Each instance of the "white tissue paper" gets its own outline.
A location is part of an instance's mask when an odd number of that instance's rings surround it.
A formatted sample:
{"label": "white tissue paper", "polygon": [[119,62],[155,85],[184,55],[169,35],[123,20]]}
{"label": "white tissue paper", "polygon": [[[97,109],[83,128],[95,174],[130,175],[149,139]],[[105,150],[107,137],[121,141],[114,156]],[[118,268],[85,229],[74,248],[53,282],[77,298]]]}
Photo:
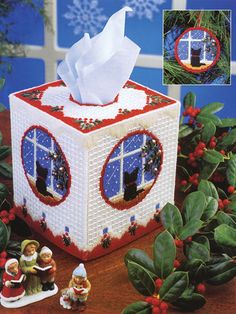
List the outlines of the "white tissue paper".
{"label": "white tissue paper", "polygon": [[124,35],[125,27],[125,16],[127,11],[132,11],[130,7],[125,7],[112,15],[106,24],[102,32],[91,38],[86,32],[83,38],[73,45],[69,50],[64,59],[59,65],[57,71],[58,74],[69,89],[74,99],[83,104],[93,104],[102,105],[112,102],[128,79],[132,71],[141,48]]}

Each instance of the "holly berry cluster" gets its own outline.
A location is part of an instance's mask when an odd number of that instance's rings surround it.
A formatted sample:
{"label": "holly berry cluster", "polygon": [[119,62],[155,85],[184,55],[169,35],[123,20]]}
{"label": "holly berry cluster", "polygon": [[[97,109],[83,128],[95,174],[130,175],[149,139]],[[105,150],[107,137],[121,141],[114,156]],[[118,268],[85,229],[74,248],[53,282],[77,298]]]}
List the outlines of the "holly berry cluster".
{"label": "holly berry cluster", "polygon": [[16,212],[15,208],[12,208],[8,211],[3,209],[2,211],[1,209],[0,216],[0,217],[3,223],[7,225],[8,224],[12,221],[14,221],[16,217]]}
{"label": "holly berry cluster", "polygon": [[194,107],[190,105],[191,106],[189,106],[184,110],[183,115],[185,117],[189,116],[188,124],[192,125],[196,124],[197,127],[201,127],[201,123],[197,123],[196,120],[197,115],[201,112],[201,109],[199,108],[194,108]]}
{"label": "holly berry cluster", "polygon": [[[167,313],[168,305],[166,302],[160,300],[158,296],[159,295],[153,295],[155,296],[146,297],[145,301],[151,305],[152,307],[152,314],[165,314]],[[159,285],[158,281],[162,281],[161,279],[157,279],[155,283],[157,287]]]}

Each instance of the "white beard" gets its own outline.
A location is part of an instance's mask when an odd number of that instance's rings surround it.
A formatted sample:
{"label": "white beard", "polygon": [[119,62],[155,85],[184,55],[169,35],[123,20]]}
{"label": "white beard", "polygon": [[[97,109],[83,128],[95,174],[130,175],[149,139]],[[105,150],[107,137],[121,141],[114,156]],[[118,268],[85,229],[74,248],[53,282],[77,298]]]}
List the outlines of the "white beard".
{"label": "white beard", "polygon": [[36,252],[31,256],[25,256],[23,253],[21,257],[22,260],[30,262],[30,261],[35,260],[37,259],[38,253]]}

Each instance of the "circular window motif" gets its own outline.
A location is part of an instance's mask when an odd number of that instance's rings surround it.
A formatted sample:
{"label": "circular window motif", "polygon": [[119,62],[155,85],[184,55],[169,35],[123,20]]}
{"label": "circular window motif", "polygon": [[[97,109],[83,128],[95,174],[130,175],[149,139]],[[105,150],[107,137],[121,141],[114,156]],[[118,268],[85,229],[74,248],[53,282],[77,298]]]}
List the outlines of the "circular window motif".
{"label": "circular window motif", "polygon": [[207,29],[202,27],[187,28],[178,38],[175,43],[175,57],[179,64],[186,70],[190,72],[196,73],[203,72],[207,71],[210,67],[214,66],[218,60],[220,55],[220,45],[219,41],[213,33]]}
{"label": "circular window motif", "polygon": [[103,168],[100,180],[100,187],[103,198],[108,204],[115,208],[120,210],[127,209],[142,201],[149,192],[154,184],[160,172],[163,159],[163,153],[161,144],[157,138],[151,133],[147,131],[136,131],[129,134],[118,142],[107,158]]}
{"label": "circular window motif", "polygon": [[69,166],[63,153],[59,145],[56,141],[52,134],[51,134],[44,128],[38,126],[34,126],[26,131],[22,139],[21,153],[22,157],[22,162],[27,179],[31,188],[36,196],[44,203],[52,206],[57,205],[63,201],[69,193],[70,181]]}

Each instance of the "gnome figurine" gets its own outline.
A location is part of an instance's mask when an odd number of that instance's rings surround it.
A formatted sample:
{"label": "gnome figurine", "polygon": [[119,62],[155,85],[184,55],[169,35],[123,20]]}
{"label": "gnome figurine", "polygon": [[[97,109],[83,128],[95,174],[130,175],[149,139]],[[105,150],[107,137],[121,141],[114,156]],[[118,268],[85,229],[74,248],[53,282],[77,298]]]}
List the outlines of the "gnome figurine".
{"label": "gnome figurine", "polygon": [[74,269],[73,274],[72,272],[72,277],[69,283],[68,288],[62,290],[62,295],[60,299],[60,303],[64,308],[71,309],[76,310],[74,309],[79,309],[79,311],[84,311],[86,307],[85,303],[87,300],[89,293],[91,289],[91,285],[88,279],[87,278],[87,273],[83,263],[80,263],[78,267]]}

